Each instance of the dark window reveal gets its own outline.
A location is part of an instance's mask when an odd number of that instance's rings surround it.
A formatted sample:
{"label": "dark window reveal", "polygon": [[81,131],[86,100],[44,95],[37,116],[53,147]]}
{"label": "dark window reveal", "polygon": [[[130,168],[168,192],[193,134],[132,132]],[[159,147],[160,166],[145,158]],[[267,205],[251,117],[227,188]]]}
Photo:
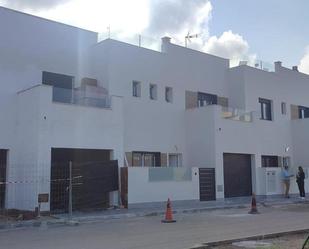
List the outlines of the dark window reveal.
{"label": "dark window reveal", "polygon": [[198,106],[200,107],[204,106],[217,104],[217,95],[209,94],[208,93],[198,92]]}
{"label": "dark window reveal", "polygon": [[278,156],[268,156],[264,155],[266,156],[262,156],[262,167],[278,167]]}
{"label": "dark window reveal", "polygon": [[161,165],[161,160],[160,153],[158,152],[133,152],[132,159],[132,166],[147,167],[160,167]]}
{"label": "dark window reveal", "polygon": [[64,103],[71,103],[72,101],[72,97],[73,91],[72,93],[73,85],[73,76],[70,76],[66,75],[43,71],[42,76],[42,82],[43,84],[53,86],[53,101]]}
{"label": "dark window reveal", "polygon": [[260,98],[259,97],[259,101],[261,110],[261,119],[264,120],[272,120],[272,109],[271,100]]}
{"label": "dark window reveal", "polygon": [[302,106],[298,106],[298,111],[299,119],[309,118],[309,108],[307,107]]}

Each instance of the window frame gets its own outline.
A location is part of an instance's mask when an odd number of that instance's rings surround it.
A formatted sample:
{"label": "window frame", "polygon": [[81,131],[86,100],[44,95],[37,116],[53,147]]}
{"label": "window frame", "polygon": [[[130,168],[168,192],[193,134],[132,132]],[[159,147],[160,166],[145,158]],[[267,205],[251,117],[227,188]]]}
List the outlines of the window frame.
{"label": "window frame", "polygon": [[158,88],[156,84],[150,83],[149,86],[149,98],[152,100],[157,100],[158,98],[157,94],[158,92]]}
{"label": "window frame", "polygon": [[298,118],[301,119],[309,118],[309,108],[305,106],[298,106]]}
{"label": "window frame", "polygon": [[[263,98],[259,98],[260,110],[261,113],[260,120],[273,121],[273,114],[272,109],[273,103],[272,105],[272,100],[267,99]],[[267,108],[269,105],[269,109],[267,112]],[[268,116],[267,114],[269,114],[269,118]],[[266,113],[263,112],[265,111]]]}
{"label": "window frame", "polygon": [[[165,101],[168,103],[173,103],[173,88],[171,87],[165,87]],[[170,90],[170,94],[169,92]]]}
{"label": "window frame", "polygon": [[132,96],[138,98],[142,97],[141,96],[141,82],[136,80],[133,80],[132,83]]}
{"label": "window frame", "polygon": [[281,102],[281,114],[283,115],[287,115],[287,107],[286,102]]}

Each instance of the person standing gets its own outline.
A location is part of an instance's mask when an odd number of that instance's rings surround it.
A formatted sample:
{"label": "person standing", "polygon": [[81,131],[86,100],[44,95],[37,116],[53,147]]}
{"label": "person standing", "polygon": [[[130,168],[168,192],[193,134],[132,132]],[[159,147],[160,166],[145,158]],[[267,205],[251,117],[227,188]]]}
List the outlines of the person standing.
{"label": "person standing", "polygon": [[282,176],[283,182],[285,186],[285,198],[290,198],[289,194],[290,184],[290,178],[294,176],[295,175],[291,175],[288,170],[288,166],[284,166],[284,168],[282,172]]}
{"label": "person standing", "polygon": [[298,168],[298,172],[296,176],[296,180],[299,190],[301,199],[305,199],[305,190],[304,186],[305,174],[302,167],[300,165]]}

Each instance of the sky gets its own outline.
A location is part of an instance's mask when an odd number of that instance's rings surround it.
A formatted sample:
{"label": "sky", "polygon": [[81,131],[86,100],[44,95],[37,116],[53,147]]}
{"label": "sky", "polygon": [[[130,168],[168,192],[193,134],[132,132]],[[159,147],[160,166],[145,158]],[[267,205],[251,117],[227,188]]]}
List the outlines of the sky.
{"label": "sky", "polygon": [[35,15],[106,34],[109,26],[112,35],[121,40],[126,39],[132,39],[138,34],[159,41],[161,37],[167,35],[171,37],[173,42],[180,45],[184,45],[184,37],[188,34],[193,35],[197,34],[197,38],[191,38],[188,47],[230,59],[235,62],[242,60],[254,61],[261,60],[271,63],[275,61],[282,61],[284,66],[291,67],[298,64],[300,71],[309,73],[309,20],[308,16],[309,0],[129,0],[0,0],[0,5]]}

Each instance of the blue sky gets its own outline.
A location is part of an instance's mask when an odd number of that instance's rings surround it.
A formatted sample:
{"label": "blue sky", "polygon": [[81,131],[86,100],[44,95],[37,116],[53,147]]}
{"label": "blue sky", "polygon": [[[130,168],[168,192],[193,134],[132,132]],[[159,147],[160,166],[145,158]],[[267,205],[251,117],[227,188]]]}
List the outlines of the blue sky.
{"label": "blue sky", "polygon": [[188,32],[192,34],[198,34],[198,38],[194,39],[189,43],[189,47],[230,59],[236,63],[240,60],[254,61],[256,59],[272,63],[278,60],[282,61],[284,65],[290,67],[299,64],[301,71],[309,73],[309,0],[181,0],[54,0],[0,0],[0,5],[76,26],[100,32],[106,32],[107,25],[111,27],[111,32],[117,34],[116,38],[133,39],[138,34],[150,37],[159,41],[162,36],[167,35],[172,37],[173,42],[184,46],[184,38]]}
{"label": "blue sky", "polygon": [[247,0],[211,0],[213,6],[212,19],[209,25],[211,34],[219,35],[226,30],[231,30],[235,33],[241,34],[248,43],[252,52],[258,54],[258,57],[271,62],[277,60],[282,60],[287,66],[297,65],[304,54],[306,46],[309,45],[309,0],[261,0],[257,1]]}

